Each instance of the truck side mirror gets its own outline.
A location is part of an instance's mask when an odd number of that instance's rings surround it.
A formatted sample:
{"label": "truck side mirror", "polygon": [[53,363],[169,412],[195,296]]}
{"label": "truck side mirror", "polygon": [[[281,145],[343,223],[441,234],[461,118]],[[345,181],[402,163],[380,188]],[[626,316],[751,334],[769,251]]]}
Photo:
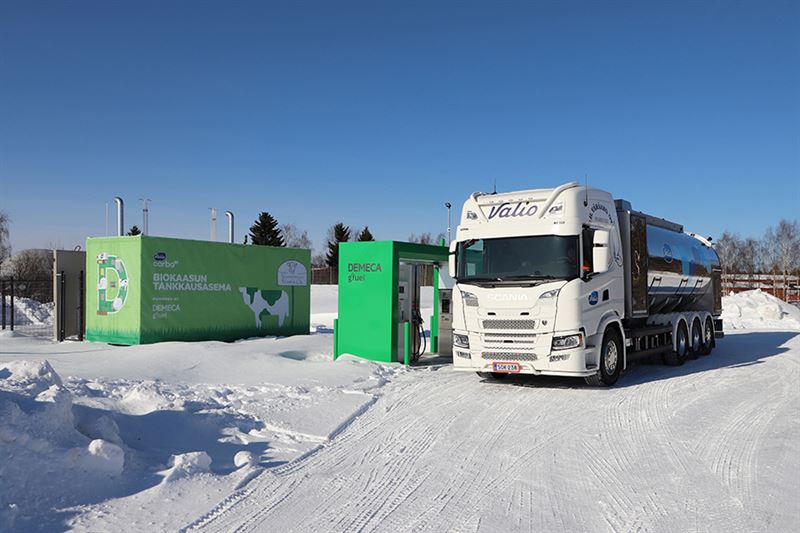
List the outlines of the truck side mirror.
{"label": "truck side mirror", "polygon": [[611,253],[610,246],[610,235],[609,231],[603,230],[596,230],[594,234],[592,254],[593,269],[594,273],[604,273],[609,270]]}
{"label": "truck side mirror", "polygon": [[451,242],[449,246],[448,267],[448,273],[451,278],[456,278],[456,256],[457,242]]}

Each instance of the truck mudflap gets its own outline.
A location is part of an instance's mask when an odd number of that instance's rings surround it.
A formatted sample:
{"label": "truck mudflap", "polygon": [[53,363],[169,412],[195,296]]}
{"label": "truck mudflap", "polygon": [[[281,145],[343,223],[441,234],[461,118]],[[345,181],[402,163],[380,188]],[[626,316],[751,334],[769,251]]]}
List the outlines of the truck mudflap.
{"label": "truck mudflap", "polygon": [[714,328],[715,338],[724,338],[723,321],[721,318],[717,318],[715,319],[714,320]]}

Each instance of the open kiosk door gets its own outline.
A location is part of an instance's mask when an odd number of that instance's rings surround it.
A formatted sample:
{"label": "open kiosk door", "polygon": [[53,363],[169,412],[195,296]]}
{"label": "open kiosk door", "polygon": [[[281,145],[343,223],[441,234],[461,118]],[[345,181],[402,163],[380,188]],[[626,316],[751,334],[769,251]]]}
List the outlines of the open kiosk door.
{"label": "open kiosk door", "polygon": [[406,322],[410,322],[410,356],[411,362],[416,362],[425,350],[424,326],[420,309],[420,295],[421,273],[419,264],[400,262],[398,272],[398,307],[396,315],[398,317],[397,330],[398,347],[397,351],[399,363],[404,361],[405,344],[404,326]]}

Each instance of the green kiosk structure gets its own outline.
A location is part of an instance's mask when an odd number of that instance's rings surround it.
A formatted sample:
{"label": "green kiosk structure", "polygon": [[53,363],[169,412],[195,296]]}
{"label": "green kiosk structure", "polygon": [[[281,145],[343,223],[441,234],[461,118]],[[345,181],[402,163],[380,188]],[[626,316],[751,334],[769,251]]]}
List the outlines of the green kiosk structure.
{"label": "green kiosk structure", "polygon": [[167,341],[232,340],[260,336],[284,336],[309,333],[310,313],[310,250],[155,237],[141,236],[87,238],[86,293],[86,339],[92,341],[129,345]]}
{"label": "green kiosk structure", "polygon": [[[420,356],[423,330],[420,306],[421,265],[432,265],[446,269],[448,254],[447,247],[392,241],[371,241],[367,242],[341,242],[339,250],[338,291],[338,317],[334,327],[334,358],[345,353],[376,361],[413,363]],[[431,352],[437,352],[437,336],[439,324],[438,271],[434,276],[434,311],[429,323],[431,334]]]}

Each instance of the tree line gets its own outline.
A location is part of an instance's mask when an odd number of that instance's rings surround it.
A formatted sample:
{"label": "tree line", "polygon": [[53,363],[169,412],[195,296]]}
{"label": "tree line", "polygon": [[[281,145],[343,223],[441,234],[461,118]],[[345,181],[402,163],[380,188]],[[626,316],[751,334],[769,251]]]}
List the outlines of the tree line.
{"label": "tree line", "polygon": [[[244,244],[313,249],[313,244],[306,231],[302,230],[291,224],[280,225],[275,217],[267,212],[261,212],[245,237]],[[340,242],[349,242],[355,233],[355,241],[374,241],[375,239],[368,226],[354,232],[350,227],[341,222],[338,222],[328,229],[326,240],[326,253],[315,255],[312,259],[312,264],[319,267],[328,265],[335,268],[338,264]]]}
{"label": "tree line", "polygon": [[742,238],[737,234],[726,230],[713,246],[720,258],[723,274],[766,274],[781,275],[785,278],[791,274],[800,273],[800,222],[796,220],[789,220],[783,219],[776,226],[768,228],[761,239],[751,238]]}

